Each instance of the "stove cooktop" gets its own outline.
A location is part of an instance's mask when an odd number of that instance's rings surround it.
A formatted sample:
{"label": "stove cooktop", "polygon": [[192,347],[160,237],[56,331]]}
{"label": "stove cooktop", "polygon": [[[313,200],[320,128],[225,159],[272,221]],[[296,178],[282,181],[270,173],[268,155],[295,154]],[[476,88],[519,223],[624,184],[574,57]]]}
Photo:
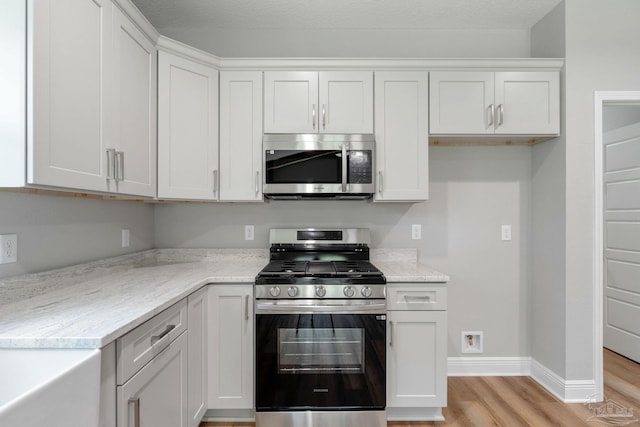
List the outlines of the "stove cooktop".
{"label": "stove cooktop", "polygon": [[368,261],[271,261],[257,276],[284,276],[289,277],[293,276],[304,277],[342,277],[379,276],[383,275],[381,271]]}

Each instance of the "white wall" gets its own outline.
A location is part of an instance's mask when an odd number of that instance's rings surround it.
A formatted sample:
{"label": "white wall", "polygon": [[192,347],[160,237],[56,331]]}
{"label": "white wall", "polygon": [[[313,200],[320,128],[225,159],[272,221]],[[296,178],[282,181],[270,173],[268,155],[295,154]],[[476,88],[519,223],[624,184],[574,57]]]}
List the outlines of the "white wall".
{"label": "white wall", "polygon": [[245,30],[202,28],[158,28],[159,32],[166,36],[222,57],[430,57],[434,58],[447,57],[492,57],[497,58],[530,57],[529,30],[383,30],[373,29],[351,30],[347,29],[327,30],[302,30],[290,31],[263,29]]}
{"label": "white wall", "polygon": [[[67,197],[37,195],[5,192],[0,192],[0,234],[18,233],[18,263],[0,265],[0,278],[15,275],[35,272],[147,249],[153,247],[154,219],[152,205],[134,202],[108,201]],[[130,248],[121,248],[121,228],[130,228]]]}
{"label": "white wall", "polygon": [[[157,205],[155,211],[156,247],[268,247],[268,229],[275,227],[320,226],[349,226],[371,228],[374,247],[418,248],[423,262],[450,275],[449,294],[449,356],[459,355],[461,330],[483,330],[485,356],[529,356],[528,291],[530,248],[531,147],[430,147],[430,201],[413,204],[398,203],[382,204],[359,201],[273,201],[262,204],[185,204]],[[501,224],[511,224],[513,228],[513,242],[500,241]],[[256,241],[244,242],[244,224],[255,224]],[[423,224],[423,239],[418,241],[410,239],[411,224]]]}

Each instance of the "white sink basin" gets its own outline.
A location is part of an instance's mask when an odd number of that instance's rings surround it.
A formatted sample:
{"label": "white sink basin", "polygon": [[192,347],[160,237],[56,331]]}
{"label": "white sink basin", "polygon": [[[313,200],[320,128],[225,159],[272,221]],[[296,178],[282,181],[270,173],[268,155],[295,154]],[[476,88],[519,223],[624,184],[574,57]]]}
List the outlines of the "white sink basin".
{"label": "white sink basin", "polygon": [[0,427],[97,427],[99,422],[100,350],[42,349],[0,349]]}

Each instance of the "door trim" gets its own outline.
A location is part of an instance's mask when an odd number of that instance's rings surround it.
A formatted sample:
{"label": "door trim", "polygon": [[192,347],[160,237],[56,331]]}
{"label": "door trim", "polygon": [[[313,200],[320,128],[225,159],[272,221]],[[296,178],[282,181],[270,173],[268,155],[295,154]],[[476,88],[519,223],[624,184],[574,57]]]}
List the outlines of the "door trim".
{"label": "door trim", "polygon": [[604,247],[603,232],[604,209],[603,190],[603,150],[604,146],[603,135],[603,109],[605,105],[635,105],[640,104],[640,91],[594,91],[594,129],[594,233],[593,240],[594,244],[593,251],[594,260],[593,273],[594,330],[595,332],[593,360],[595,385],[595,393],[600,396],[604,394],[603,375],[603,353],[602,355],[604,329],[603,324],[604,285],[603,280]]}

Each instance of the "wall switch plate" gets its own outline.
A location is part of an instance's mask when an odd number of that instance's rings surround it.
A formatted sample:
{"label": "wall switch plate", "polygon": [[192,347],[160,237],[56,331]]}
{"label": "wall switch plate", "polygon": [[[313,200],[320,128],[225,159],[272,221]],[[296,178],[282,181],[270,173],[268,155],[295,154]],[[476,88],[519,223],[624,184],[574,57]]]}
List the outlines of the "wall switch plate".
{"label": "wall switch plate", "polygon": [[4,235],[0,235],[0,264],[13,263],[17,262],[17,234],[8,234]]}
{"label": "wall switch plate", "polygon": [[249,241],[250,240],[254,240],[254,225],[245,225],[245,240]]}
{"label": "wall switch plate", "polygon": [[421,240],[421,225],[419,224],[414,224],[412,225],[411,234],[411,238],[414,240]]}
{"label": "wall switch plate", "polygon": [[511,241],[512,239],[512,232],[511,225],[502,225],[501,228],[501,240],[504,241]]}
{"label": "wall switch plate", "polygon": [[130,230],[128,229],[122,229],[121,232],[121,242],[122,248],[126,248],[130,246]]}

